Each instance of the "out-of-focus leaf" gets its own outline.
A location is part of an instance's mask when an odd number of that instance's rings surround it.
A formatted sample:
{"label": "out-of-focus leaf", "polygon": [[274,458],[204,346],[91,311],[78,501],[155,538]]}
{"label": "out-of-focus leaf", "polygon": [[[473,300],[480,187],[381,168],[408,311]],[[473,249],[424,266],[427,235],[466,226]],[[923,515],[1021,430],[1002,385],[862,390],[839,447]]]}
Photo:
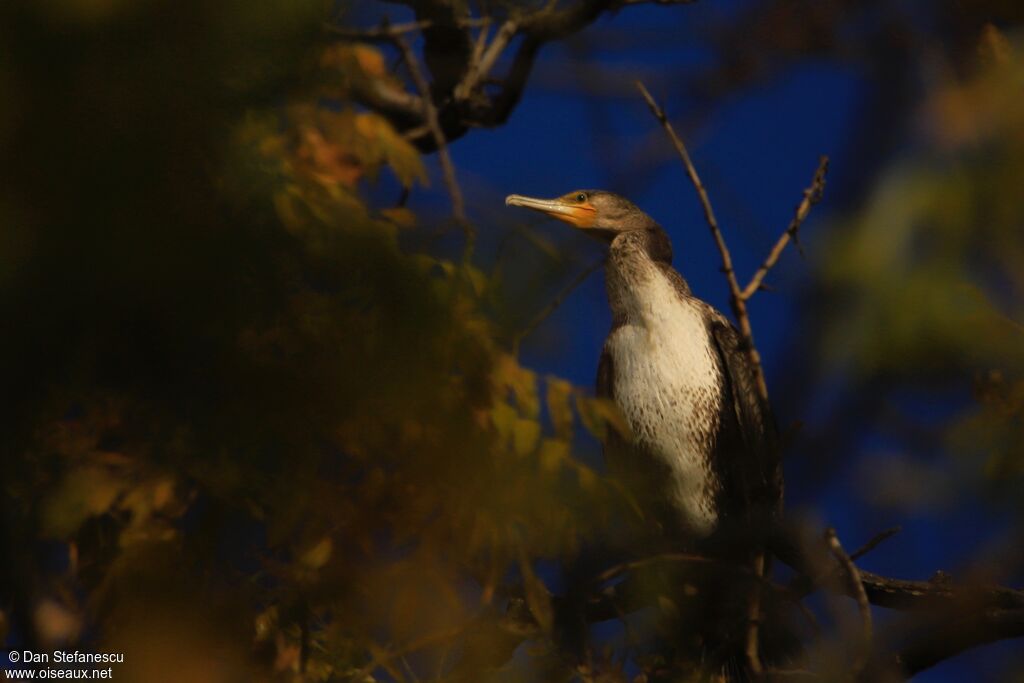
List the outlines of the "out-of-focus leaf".
{"label": "out-of-focus leaf", "polygon": [[407,187],[417,181],[426,185],[428,178],[420,154],[407,140],[398,134],[387,120],[375,114],[361,113],[355,119],[357,129],[366,142],[379,151],[381,158],[392,170],[400,182]]}
{"label": "out-of-focus leaf", "polygon": [[542,441],[539,453],[539,458],[542,469],[548,472],[557,472],[565,463],[569,456],[569,444],[563,440],[547,438]]}
{"label": "out-of-focus leaf", "polygon": [[514,438],[517,424],[520,418],[512,407],[506,403],[502,402],[496,402],[491,411],[491,420],[497,432],[502,439],[510,440]]}
{"label": "out-of-focus leaf", "polygon": [[44,528],[47,534],[56,538],[66,538],[76,530],[88,518],[107,512],[121,494],[126,484],[125,480],[103,467],[84,466],[70,471],[60,486],[50,496],[44,512]]}
{"label": "out-of-focus leaf", "polygon": [[582,422],[587,430],[601,441],[606,439],[609,428],[614,430],[620,435],[627,438],[631,438],[631,430],[621,413],[612,401],[598,397],[593,397],[577,392],[576,397],[576,408]]}
{"label": "out-of-focus leaf", "polygon": [[571,384],[557,377],[547,376],[546,381],[547,390],[546,397],[547,409],[556,434],[563,438],[571,437],[573,425],[573,418],[570,400],[573,393],[573,388]]}
{"label": "out-of-focus leaf", "polygon": [[532,419],[537,419],[540,414],[540,406],[537,387],[537,378],[534,372],[520,366],[512,356],[504,355],[498,361],[494,373],[494,379],[497,385],[511,390],[515,396],[517,405],[522,414]]}
{"label": "out-of-focus leaf", "polygon": [[300,560],[301,564],[308,569],[315,570],[319,569],[327,563],[331,556],[333,549],[333,540],[329,537],[324,537],[301,555]]}
{"label": "out-of-focus leaf", "polygon": [[552,629],[554,620],[554,613],[552,608],[550,594],[545,585],[534,572],[530,559],[525,551],[520,547],[519,562],[520,573],[523,581],[523,586],[527,603],[538,624],[545,633],[550,633]]}
{"label": "out-of-focus leaf", "polygon": [[516,420],[514,432],[513,444],[516,455],[525,456],[533,452],[536,447],[541,435],[541,425],[535,420],[521,418]]}
{"label": "out-of-focus leaf", "polygon": [[415,227],[416,223],[416,216],[412,211],[404,207],[395,207],[381,210],[380,213],[384,218],[390,221],[399,227],[405,229]]}

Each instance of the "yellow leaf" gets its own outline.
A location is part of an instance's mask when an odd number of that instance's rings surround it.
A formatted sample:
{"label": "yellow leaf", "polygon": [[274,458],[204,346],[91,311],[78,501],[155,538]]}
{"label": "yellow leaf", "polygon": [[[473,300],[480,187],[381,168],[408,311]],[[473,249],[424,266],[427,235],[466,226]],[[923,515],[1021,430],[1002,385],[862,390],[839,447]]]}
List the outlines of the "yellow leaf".
{"label": "yellow leaf", "polygon": [[630,427],[615,404],[608,399],[591,397],[581,394],[576,394],[576,406],[582,422],[588,431],[601,440],[607,439],[609,426],[620,435],[628,439],[631,435]]}
{"label": "yellow leaf", "polygon": [[535,419],[539,418],[540,407],[537,389],[537,382],[535,373],[520,366],[514,357],[506,354],[497,359],[493,377],[498,387],[502,389],[511,389],[516,399],[516,403],[520,411],[524,416]]}
{"label": "yellow leaf", "polygon": [[989,23],[984,26],[978,48],[981,59],[987,63],[1003,66],[1011,63],[1014,57],[1014,50],[1005,35],[993,23]]}
{"label": "yellow leaf", "polygon": [[330,558],[333,548],[333,544],[330,537],[325,537],[304,553],[299,559],[300,563],[305,567],[309,569],[315,570],[324,566]]}
{"label": "yellow leaf", "polygon": [[598,478],[594,471],[588,467],[582,465],[577,468],[577,472],[581,488],[591,492],[595,490],[598,482]]}
{"label": "yellow leaf", "polygon": [[572,432],[573,424],[573,417],[570,402],[572,391],[572,385],[568,382],[559,378],[549,376],[546,380],[547,386],[546,400],[548,412],[556,434],[564,438],[569,438]]}
{"label": "yellow leaf", "polygon": [[503,402],[496,402],[491,409],[491,419],[496,431],[503,441],[514,437],[515,430],[518,417],[515,410],[509,405]]}
{"label": "yellow leaf", "polygon": [[545,471],[550,472],[554,472],[558,470],[569,457],[569,444],[564,441],[549,438],[543,440],[540,449],[539,456],[541,468]]}
{"label": "yellow leaf", "polygon": [[64,538],[74,533],[84,521],[91,517],[107,512],[113,505],[126,486],[126,482],[104,468],[94,467],[82,467],[68,473],[57,490],[48,500],[45,506],[43,516],[43,525],[46,533],[58,538]]}
{"label": "yellow leaf", "polygon": [[533,452],[536,447],[541,435],[541,428],[539,423],[532,420],[519,418],[516,421],[515,429],[513,435],[513,445],[516,455],[521,456],[525,456]]}
{"label": "yellow leaf", "polygon": [[385,59],[382,53],[377,49],[364,44],[355,44],[352,48],[356,61],[360,68],[366,75],[379,78],[384,78],[387,74],[387,69]]}
{"label": "yellow leaf", "polygon": [[428,177],[420,154],[412,144],[397,132],[387,120],[379,115],[368,113],[362,113],[356,116],[356,127],[360,135],[372,144],[373,150],[392,170],[400,182],[407,188],[417,181],[426,186]]}
{"label": "yellow leaf", "polygon": [[387,220],[401,228],[413,228],[416,224],[416,216],[410,209],[403,207],[395,207],[381,210],[380,214]]}

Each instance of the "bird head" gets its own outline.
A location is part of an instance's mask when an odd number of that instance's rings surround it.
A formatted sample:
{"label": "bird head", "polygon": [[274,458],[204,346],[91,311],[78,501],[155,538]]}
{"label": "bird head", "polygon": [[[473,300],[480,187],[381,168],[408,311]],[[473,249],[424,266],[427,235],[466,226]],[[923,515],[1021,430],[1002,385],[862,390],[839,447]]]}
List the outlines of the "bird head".
{"label": "bird head", "polygon": [[618,235],[625,232],[651,230],[659,227],[654,221],[634,204],[620,195],[600,190],[577,190],[553,199],[541,199],[518,195],[510,195],[505,199],[506,206],[521,206],[541,212],[563,221],[594,236],[610,242]]}

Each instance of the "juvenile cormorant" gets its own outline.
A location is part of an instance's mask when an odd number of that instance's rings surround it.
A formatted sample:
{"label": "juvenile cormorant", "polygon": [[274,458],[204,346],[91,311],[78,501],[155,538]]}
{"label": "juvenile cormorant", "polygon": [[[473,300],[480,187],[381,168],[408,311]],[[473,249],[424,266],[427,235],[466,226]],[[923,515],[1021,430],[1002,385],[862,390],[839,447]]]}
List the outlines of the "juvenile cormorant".
{"label": "juvenile cormorant", "polygon": [[632,440],[611,436],[605,446],[610,471],[620,478],[670,537],[698,542],[727,527],[733,532],[771,524],[781,504],[782,486],[775,427],[768,408],[756,390],[755,376],[738,332],[718,310],[694,296],[684,278],[671,266],[672,246],[666,233],[652,218],[621,196],[606,191],[578,190],[552,200],[510,195],[505,204],[533,209],[568,223],[609,245],[606,267],[606,288],[613,319],[598,366],[597,393],[614,401],[632,429]]}

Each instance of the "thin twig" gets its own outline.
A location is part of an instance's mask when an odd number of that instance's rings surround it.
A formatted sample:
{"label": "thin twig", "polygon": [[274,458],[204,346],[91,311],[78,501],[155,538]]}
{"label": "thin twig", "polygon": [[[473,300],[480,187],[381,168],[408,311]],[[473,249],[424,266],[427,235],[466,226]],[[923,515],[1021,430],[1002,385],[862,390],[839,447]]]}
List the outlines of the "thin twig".
{"label": "thin twig", "polygon": [[469,97],[481,80],[487,78],[498,59],[520,28],[515,20],[509,19],[503,23],[486,49],[482,51],[480,58],[472,61],[467,70],[464,78],[455,89],[454,94],[456,99],[463,100]]}
{"label": "thin twig", "polygon": [[665,130],[684,164],[687,173],[697,192],[708,225],[718,248],[721,254],[723,263],[722,268],[729,284],[731,294],[735,297],[739,297],[741,292],[732,264],[731,256],[719,227],[716,217],[707,192],[698,174],[685,145],[674,129],[663,110],[657,103],[642,82],[637,80],[636,84],[652,113]]}
{"label": "thin twig", "polygon": [[803,198],[796,210],[793,218],[787,228],[775,244],[763,263],[739,295],[745,301],[749,300],[760,288],[764,279],[768,272],[777,262],[783,251],[790,241],[796,242],[798,231],[813,206],[819,202],[824,190],[829,162],[829,158],[824,155],[820,157],[819,164],[809,187],[804,190]]}
{"label": "thin twig", "polygon": [[[350,29],[329,24],[325,28],[340,40],[360,42],[392,42],[394,38],[433,27],[434,21],[427,19],[398,24],[391,24],[385,23],[375,27],[363,29]],[[489,18],[482,17],[480,18],[469,17],[456,20],[457,26],[466,28],[487,26],[490,22]]]}
{"label": "thin twig", "polygon": [[605,260],[601,259],[580,272],[572,281],[563,288],[553,300],[532,319],[530,323],[515,336],[512,343],[513,351],[517,352],[521,341],[531,334],[553,313],[558,309],[568,296],[586,280],[589,276],[603,266]]}
{"label": "thin twig", "polygon": [[859,609],[862,626],[862,637],[861,648],[855,663],[852,677],[855,681],[867,664],[873,636],[873,630],[872,617],[870,605],[859,571],[851,558],[841,546],[834,528],[828,528],[825,533],[825,538],[830,550],[833,555],[845,569],[849,585]]}
{"label": "thin twig", "polygon": [[479,63],[487,44],[487,40],[490,32],[490,17],[485,17],[486,21],[480,26],[477,36],[474,42],[473,50],[471,54],[469,64],[471,65]]}
{"label": "thin twig", "polygon": [[684,143],[675,131],[661,107],[656,102],[642,82],[636,84],[652,113],[665,130],[682,161],[689,177],[697,192],[706,220],[722,259],[722,270],[727,280],[730,293],[730,303],[735,316],[744,345],[746,354],[751,363],[759,396],[765,402],[768,397],[767,388],[759,353],[754,343],[752,328],[740,286],[736,277],[730,252],[720,229],[707,192],[697,172]]}
{"label": "thin twig", "polygon": [[[767,404],[768,393],[759,353],[754,342],[751,323],[733,265],[731,255],[719,226],[709,197],[683,141],[676,133],[663,110],[656,102],[642,82],[636,84],[652,113],[665,130],[682,161],[689,177],[697,192],[706,221],[722,258],[722,270],[727,280],[730,292],[730,303],[738,324],[745,352],[750,362],[759,396]],[[759,628],[761,605],[760,585],[754,585],[748,608],[748,623],[746,639],[746,654],[748,666],[755,677],[760,678],[763,672],[759,651]],[[767,566],[763,549],[753,559],[753,570],[763,576]]]}
{"label": "thin twig", "polygon": [[451,199],[452,210],[455,221],[464,232],[466,239],[465,254],[467,258],[472,252],[476,237],[474,229],[465,216],[464,201],[461,190],[456,178],[455,171],[438,117],[438,113],[432,98],[429,84],[412,49],[401,35],[396,35],[391,38],[401,52],[413,81],[419,92],[424,104],[428,125],[435,140],[439,161],[442,171],[443,179]]}
{"label": "thin twig", "polygon": [[883,542],[894,536],[902,531],[901,526],[895,526],[878,533],[862,546],[850,555],[850,559],[854,561],[862,557],[871,551]]}
{"label": "thin twig", "polygon": [[753,572],[751,568],[743,564],[725,561],[717,558],[687,553],[669,552],[620,563],[606,569],[599,574],[592,580],[595,585],[600,585],[627,572],[662,563],[674,563],[691,564],[711,566],[721,571],[727,571],[744,577],[754,582],[773,589],[783,595],[796,598],[789,589]]}

